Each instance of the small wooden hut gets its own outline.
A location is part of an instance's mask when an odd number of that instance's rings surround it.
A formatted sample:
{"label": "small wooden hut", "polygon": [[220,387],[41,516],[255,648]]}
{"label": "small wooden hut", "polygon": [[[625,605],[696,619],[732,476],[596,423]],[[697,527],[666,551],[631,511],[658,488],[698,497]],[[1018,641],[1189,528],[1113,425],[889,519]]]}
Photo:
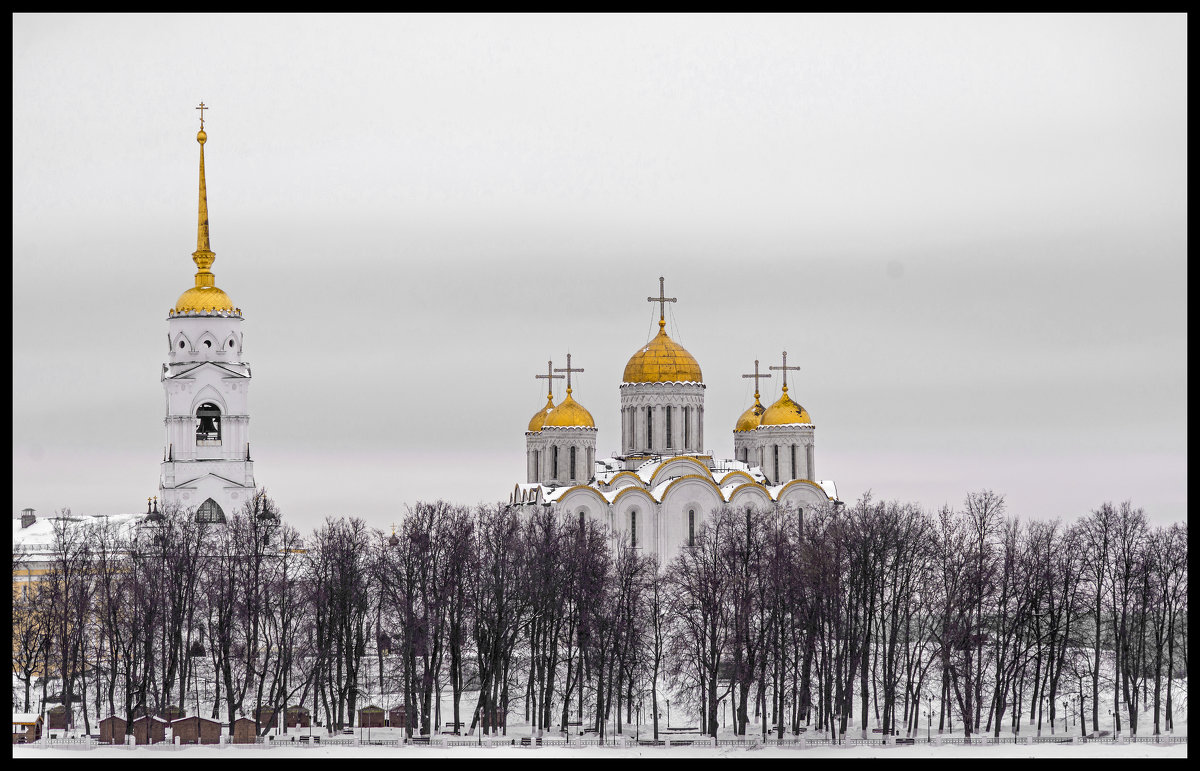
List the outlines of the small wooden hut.
{"label": "small wooden hut", "polygon": [[255,721],[251,718],[242,716],[236,719],[233,723],[231,729],[232,743],[237,744],[253,744],[257,742],[257,737]]}
{"label": "small wooden hut", "polygon": [[197,716],[179,718],[170,723],[173,737],[178,739],[180,744],[219,744],[221,733],[221,724],[217,721]]}
{"label": "small wooden hut", "polygon": [[406,705],[401,704],[392,708],[388,714],[389,722],[389,726],[393,728],[403,728],[407,727],[407,714]]}
{"label": "small wooden hut", "polygon": [[384,710],[376,705],[371,704],[359,710],[359,726],[366,728],[380,728],[384,727]]}
{"label": "small wooden hut", "polygon": [[311,723],[311,716],[309,710],[301,705],[294,705],[287,708],[286,715],[287,728],[293,728],[297,727],[306,728],[310,727]]}
{"label": "small wooden hut", "polygon": [[66,730],[68,727],[68,712],[65,705],[60,704],[49,709],[46,714],[46,726],[48,730]]}
{"label": "small wooden hut", "polygon": [[127,724],[124,718],[114,715],[110,716],[101,720],[99,725],[100,731],[100,737],[99,742],[102,744],[124,744],[126,735]]}
{"label": "small wooden hut", "polygon": [[272,726],[274,723],[275,711],[273,707],[269,705],[260,705],[256,711],[257,718],[259,722],[260,727]]}
{"label": "small wooden hut", "polygon": [[13,744],[34,742],[40,739],[42,735],[43,718],[41,714],[35,713],[21,713],[13,712]]}
{"label": "small wooden hut", "polygon": [[144,715],[133,720],[133,732],[136,744],[141,745],[159,743],[165,741],[165,731],[167,723],[159,717]]}

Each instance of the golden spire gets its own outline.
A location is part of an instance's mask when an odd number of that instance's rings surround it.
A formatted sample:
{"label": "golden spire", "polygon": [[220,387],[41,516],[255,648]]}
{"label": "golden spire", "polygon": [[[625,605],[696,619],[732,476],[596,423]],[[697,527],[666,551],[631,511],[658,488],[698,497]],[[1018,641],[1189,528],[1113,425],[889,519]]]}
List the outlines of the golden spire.
{"label": "golden spire", "polygon": [[208,137],[203,129],[203,110],[210,109],[202,101],[196,109],[201,111],[201,127],[196,138],[200,146],[197,249],[191,254],[198,269],[194,285],[182,294],[170,314],[216,313],[241,317],[240,309],[235,308],[227,294],[215,286],[214,276],[210,268],[216,257],[210,247],[204,156],[204,145]]}
{"label": "golden spire", "polygon": [[201,111],[201,128],[197,135],[197,140],[200,145],[198,226],[197,241],[197,249],[193,254],[193,259],[198,268],[195,278],[195,287],[214,287],[214,280],[213,275],[209,269],[215,258],[215,254],[210,250],[209,230],[204,161],[204,147],[207,137],[203,129],[203,110],[208,109],[202,101],[196,109]]}

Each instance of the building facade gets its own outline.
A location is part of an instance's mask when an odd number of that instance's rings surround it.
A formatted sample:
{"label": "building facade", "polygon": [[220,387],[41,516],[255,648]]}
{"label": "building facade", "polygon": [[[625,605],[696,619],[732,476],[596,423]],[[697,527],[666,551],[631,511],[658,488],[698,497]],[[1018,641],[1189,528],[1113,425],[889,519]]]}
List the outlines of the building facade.
{"label": "building facade", "polygon": [[666,333],[665,304],[676,300],[665,296],[660,277],[660,297],[647,299],[661,304],[658,335],[631,355],[619,386],[622,454],[595,460],[596,430],[591,414],[573,398],[569,382],[572,366],[537,376],[553,382],[555,371],[567,372],[567,397],[555,406],[551,389],[546,406],[533,416],[526,431],[527,479],[513,488],[509,503],[523,507],[550,507],[569,516],[605,523],[613,538],[657,555],[663,565],[693,541],[712,511],[721,506],[804,509],[838,502],[835,483],[815,480],[815,428],[807,411],[789,396],[786,377],[789,370],[785,352],[780,370],[783,376],[782,397],[766,408],[759,402],[758,381],[773,375],[759,373],[756,361],[755,377],[755,403],[734,422],[732,458],[719,458],[704,449],[704,380],[698,361]]}

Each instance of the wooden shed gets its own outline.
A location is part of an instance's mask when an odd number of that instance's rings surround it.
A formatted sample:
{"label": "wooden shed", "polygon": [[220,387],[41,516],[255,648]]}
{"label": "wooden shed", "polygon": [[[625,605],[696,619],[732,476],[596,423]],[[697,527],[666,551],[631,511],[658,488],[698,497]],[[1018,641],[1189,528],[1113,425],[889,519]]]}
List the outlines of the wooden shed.
{"label": "wooden shed", "polygon": [[126,735],[127,724],[124,718],[115,715],[111,715],[101,720],[99,725],[100,733],[99,743],[103,744],[124,744]]}
{"label": "wooden shed", "polygon": [[287,728],[293,728],[297,727],[306,728],[311,726],[311,716],[309,710],[301,705],[294,705],[287,708],[286,715]]}
{"label": "wooden shed", "polygon": [[231,728],[232,744],[253,744],[257,742],[257,737],[255,721],[251,718],[242,716],[236,719],[233,723]]}
{"label": "wooden shed", "polygon": [[389,726],[393,728],[403,728],[407,727],[407,714],[406,705],[401,704],[392,708],[388,713],[389,721]]}
{"label": "wooden shed", "polygon": [[61,704],[49,709],[46,714],[46,726],[48,730],[66,730],[68,727],[68,711],[64,705]]}
{"label": "wooden shed", "polygon": [[141,745],[165,742],[165,730],[167,722],[157,717],[144,715],[133,720],[133,732],[136,744]]}
{"label": "wooden shed", "polygon": [[269,705],[261,705],[257,708],[256,712],[260,727],[270,726],[274,725],[275,709]]}
{"label": "wooden shed", "polygon": [[197,716],[179,718],[170,723],[172,730],[173,737],[178,739],[180,744],[220,744],[221,724],[217,721]]}
{"label": "wooden shed", "polygon": [[42,735],[43,718],[41,714],[35,713],[21,713],[13,712],[13,744],[34,742],[40,739]]}
{"label": "wooden shed", "polygon": [[159,715],[161,717],[170,724],[177,720],[186,716],[185,710],[178,706],[172,705],[162,710]]}
{"label": "wooden shed", "polygon": [[384,727],[384,710],[376,705],[372,704],[359,709],[359,727],[381,728]]}

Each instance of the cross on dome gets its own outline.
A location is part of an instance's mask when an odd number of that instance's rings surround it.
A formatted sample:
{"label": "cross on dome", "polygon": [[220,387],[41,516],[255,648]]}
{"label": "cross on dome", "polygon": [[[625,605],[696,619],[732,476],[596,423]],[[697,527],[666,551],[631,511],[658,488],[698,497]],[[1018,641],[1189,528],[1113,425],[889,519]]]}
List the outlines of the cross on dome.
{"label": "cross on dome", "polygon": [[[742,378],[753,378],[755,382],[755,396],[756,402],[759,398],[759,380],[772,377],[770,374],[760,374],[759,369],[759,360],[755,360],[755,372],[752,374],[743,374]],[[786,357],[785,359],[785,366],[786,364]]]}
{"label": "cross on dome", "polygon": [[554,368],[555,372],[566,372],[567,388],[568,395],[571,393],[571,389],[570,376],[572,372],[584,372],[584,369],[580,368],[571,368],[571,360],[572,356],[569,352],[567,355],[567,368]]}
{"label": "cross on dome", "polygon": [[659,276],[660,286],[660,293],[659,297],[648,297],[647,302],[656,302],[660,304],[660,327],[665,327],[665,305],[668,301],[672,303],[677,302],[677,298],[669,298],[665,297],[664,283],[665,279]]}
{"label": "cross on dome", "polygon": [[783,390],[786,394],[787,388],[787,371],[791,370],[798,371],[802,368],[795,366],[789,367],[787,364],[787,354],[786,350],[782,352],[783,365],[778,367],[773,365],[768,366],[770,370],[782,370],[783,374]]}
{"label": "cross on dome", "polygon": [[204,109],[212,109],[206,106],[202,101],[196,109],[201,112],[200,120],[201,122],[201,131],[203,131],[204,121]]}
{"label": "cross on dome", "polygon": [[[548,379],[548,395],[552,400],[552,383],[553,379],[563,379],[564,375],[553,375],[554,369],[552,365],[552,360],[548,360],[547,365],[548,367],[547,374],[543,375],[539,374],[535,375],[535,379]],[[569,359],[568,360],[568,367],[570,366]]]}

